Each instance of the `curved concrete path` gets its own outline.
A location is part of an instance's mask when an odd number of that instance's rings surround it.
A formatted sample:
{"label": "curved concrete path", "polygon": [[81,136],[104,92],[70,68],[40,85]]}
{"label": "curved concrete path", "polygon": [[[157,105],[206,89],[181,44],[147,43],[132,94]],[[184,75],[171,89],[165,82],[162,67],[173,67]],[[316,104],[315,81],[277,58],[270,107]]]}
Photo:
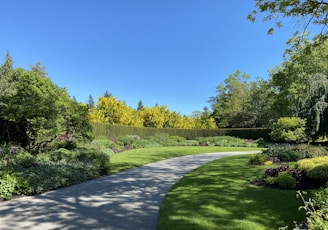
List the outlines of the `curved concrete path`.
{"label": "curved concrete path", "polygon": [[210,161],[227,156],[252,153],[253,152],[226,152],[222,153],[211,153],[194,155],[175,158],[149,164],[122,172],[83,183],[78,185],[49,192],[40,195],[20,198],[5,202],[0,202],[0,230],[38,229],[43,230],[52,229],[84,229],[88,230],[93,229],[135,230],[140,229],[155,230],[157,227],[157,220],[160,207],[163,199],[165,195],[174,184],[188,172]]}

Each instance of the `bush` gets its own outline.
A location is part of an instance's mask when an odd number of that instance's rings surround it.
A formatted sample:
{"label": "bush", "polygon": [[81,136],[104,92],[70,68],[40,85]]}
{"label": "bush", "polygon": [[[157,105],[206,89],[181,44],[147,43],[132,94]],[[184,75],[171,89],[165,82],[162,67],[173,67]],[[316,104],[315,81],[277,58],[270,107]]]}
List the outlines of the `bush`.
{"label": "bush", "polygon": [[[300,209],[304,209],[306,212],[306,216],[305,227],[303,223],[301,229],[308,229],[323,230],[327,230],[328,228],[328,213],[326,203],[328,199],[327,192],[328,191],[321,192],[320,190],[317,194],[319,196],[315,195],[315,199],[317,199],[321,200],[321,199],[325,200],[325,203],[322,207],[321,204],[317,200],[309,199],[309,201],[305,200],[302,193],[299,190],[297,193],[297,197],[302,199],[304,205],[299,208]],[[297,225],[295,229],[299,229]]]}
{"label": "bush", "polygon": [[186,140],[183,142],[178,144],[181,146],[198,146],[199,144],[200,143],[196,140]]}
{"label": "bush", "polygon": [[311,158],[323,156],[328,156],[328,153],[327,148],[321,146],[317,146],[306,144],[300,144],[292,147],[292,150],[300,153],[301,156],[303,156],[303,158]]}
{"label": "bush", "polygon": [[[272,158],[274,162],[277,161],[281,161],[288,162],[297,161],[305,157],[304,156],[302,153],[303,152],[296,151],[292,148],[294,147],[289,145],[282,146],[278,146],[274,145],[276,146],[271,146],[267,149],[263,151],[265,153],[270,157]],[[277,158],[280,160],[275,160],[275,158]]]}
{"label": "bush", "polygon": [[307,141],[307,137],[305,131],[306,120],[304,119],[299,118],[295,117],[281,117],[273,126],[273,128],[270,134],[271,138],[276,141],[280,141],[290,143],[301,143]]}
{"label": "bush", "polygon": [[101,175],[105,175],[109,174],[110,170],[110,159],[109,155],[94,148],[79,148],[75,151],[73,151],[72,158],[66,160],[74,162],[75,161],[85,163],[91,163],[97,169],[99,174]]}
{"label": "bush", "polygon": [[296,164],[296,166],[297,168],[306,172],[310,170],[315,167],[319,166],[323,164],[328,164],[328,156],[324,156],[322,157],[318,157],[309,159],[305,159],[299,160]]}
{"label": "bush", "polygon": [[324,209],[328,210],[328,188],[323,189],[322,187],[320,190],[319,188],[319,190],[315,192],[314,197],[315,198],[313,198],[315,202],[314,202],[316,206],[322,209]]}
{"label": "bush", "polygon": [[249,160],[249,164],[254,165],[262,165],[267,161],[268,155],[266,154],[260,153],[256,153],[258,154],[253,154],[251,155]]}
{"label": "bush", "polygon": [[328,180],[328,156],[323,156],[325,157],[318,157],[310,159],[304,159],[297,162],[296,166],[299,170],[303,170],[305,172],[306,176],[312,179],[317,180],[323,182],[327,182]]}
{"label": "bush", "polygon": [[202,145],[214,146],[231,147],[257,147],[257,143],[252,141],[249,141],[235,137],[229,136],[215,136],[211,137],[199,137],[195,140],[199,141],[199,144]]}
{"label": "bush", "polygon": [[91,143],[97,146],[100,146],[104,148],[111,148],[115,147],[117,140],[113,138],[111,139],[104,136],[99,136],[95,138],[94,139]]}
{"label": "bush", "polygon": [[21,190],[25,189],[27,186],[27,182],[23,180],[23,179],[19,173],[6,173],[8,172],[0,174],[0,198],[3,199],[9,199],[11,198],[13,194],[20,194],[21,192]]}
{"label": "bush", "polygon": [[314,167],[306,172],[306,175],[310,178],[321,181],[326,182],[328,181],[328,163],[324,164],[322,164]]}
{"label": "bush", "polygon": [[13,193],[15,192],[15,188],[17,183],[16,178],[8,174],[5,174],[0,177],[0,198],[3,199],[7,199],[11,198]]}
{"label": "bush", "polygon": [[140,139],[140,137],[136,135],[125,135],[117,137],[117,144],[121,145],[122,146],[127,146],[125,145],[133,146],[133,145],[136,141]]}
{"label": "bush", "polygon": [[50,152],[49,154],[49,158],[52,162],[53,161],[57,162],[63,160],[67,160],[71,159],[72,155],[72,151],[65,148],[61,148],[55,151]]}
{"label": "bush", "polygon": [[297,182],[301,181],[302,177],[302,171],[297,169],[291,168],[290,167],[286,165],[283,165],[276,168],[272,168],[266,169],[265,174],[266,177],[278,177],[280,173],[285,172],[287,172],[295,178]]}
{"label": "bush", "polygon": [[22,153],[17,154],[16,161],[16,167],[20,167],[27,168],[34,166],[37,164],[36,160],[34,156],[27,152],[20,152]]}
{"label": "bush", "polygon": [[278,176],[275,180],[275,183],[279,185],[279,187],[288,189],[295,188],[297,183],[296,179],[289,173],[291,172],[286,171],[284,172],[280,172]]}

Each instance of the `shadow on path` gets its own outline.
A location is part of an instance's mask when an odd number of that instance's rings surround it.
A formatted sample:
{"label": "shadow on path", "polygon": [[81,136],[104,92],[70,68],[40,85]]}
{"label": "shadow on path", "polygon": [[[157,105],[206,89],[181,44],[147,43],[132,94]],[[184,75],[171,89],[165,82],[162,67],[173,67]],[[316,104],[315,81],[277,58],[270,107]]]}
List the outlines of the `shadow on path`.
{"label": "shadow on path", "polygon": [[188,172],[206,163],[214,160],[220,158],[233,155],[246,154],[252,152],[227,152],[223,153],[211,153],[194,155],[175,158],[149,164],[112,175],[104,177],[73,186],[45,193],[41,195],[20,198],[0,203],[0,230],[34,229],[104,229],[127,230],[147,229],[152,230],[156,229],[159,210],[163,199],[165,195],[174,184]]}

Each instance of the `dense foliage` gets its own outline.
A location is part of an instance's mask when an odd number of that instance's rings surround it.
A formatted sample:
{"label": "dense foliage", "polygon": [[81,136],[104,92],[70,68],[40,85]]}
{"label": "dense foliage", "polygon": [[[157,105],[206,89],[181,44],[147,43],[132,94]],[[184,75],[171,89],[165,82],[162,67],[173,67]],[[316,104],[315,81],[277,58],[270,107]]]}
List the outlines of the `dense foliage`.
{"label": "dense foliage", "polygon": [[15,195],[30,195],[42,193],[51,190],[80,183],[109,173],[110,167],[109,154],[102,150],[91,146],[85,146],[77,148],[73,150],[61,149],[47,153],[49,154],[41,153],[36,155],[32,155],[19,146],[4,145],[0,147],[0,199],[8,199]]}
{"label": "dense foliage", "polygon": [[71,139],[91,139],[91,126],[87,118],[87,108],[72,100],[66,90],[57,86],[51,81],[43,67],[39,64],[32,66],[31,70],[27,70],[13,67],[13,62],[8,52],[6,56],[4,64],[0,67],[0,143],[15,143],[34,152],[39,152],[45,149],[49,149],[58,142],[68,137]]}
{"label": "dense foliage", "polygon": [[90,104],[89,117],[92,122],[125,126],[140,127],[169,128],[199,129],[212,129],[216,128],[215,122],[206,106],[203,112],[195,111],[192,117],[188,116],[184,116],[176,112],[172,112],[164,105],[160,106],[156,104],[154,107],[147,107],[143,106],[141,100],[137,109],[134,109],[125,104],[126,103],[109,94],[105,94],[104,96],[99,98],[97,104],[93,108]]}
{"label": "dense foliage", "polygon": [[152,136],[164,133],[168,134],[171,136],[180,136],[186,139],[190,140],[194,139],[198,137],[223,136],[230,136],[237,137],[245,139],[254,139],[254,140],[262,138],[267,140],[269,137],[270,129],[264,128],[230,128],[208,129],[192,129],[162,128],[140,127],[123,126],[119,125],[114,125],[103,123],[92,123],[93,130],[94,136],[102,136],[113,137],[120,136],[129,134],[130,135],[137,135],[141,137]]}
{"label": "dense foliage", "polygon": [[305,142],[307,141],[307,137],[305,131],[305,127],[306,121],[303,119],[295,117],[290,118],[286,117],[281,117],[283,118],[279,118],[277,122],[273,125],[272,131],[270,134],[271,138],[275,141],[289,142],[294,143],[300,143]]}

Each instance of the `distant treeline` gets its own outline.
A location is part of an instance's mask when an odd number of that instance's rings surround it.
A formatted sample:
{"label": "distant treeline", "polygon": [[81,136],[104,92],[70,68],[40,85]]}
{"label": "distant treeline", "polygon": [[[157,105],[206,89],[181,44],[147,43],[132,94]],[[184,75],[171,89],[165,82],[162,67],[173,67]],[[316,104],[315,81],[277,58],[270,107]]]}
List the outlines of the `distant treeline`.
{"label": "distant treeline", "polygon": [[93,130],[94,136],[100,136],[115,137],[123,135],[137,135],[141,137],[152,136],[157,134],[164,133],[168,134],[171,136],[180,136],[185,138],[189,140],[194,139],[197,137],[222,136],[232,136],[241,138],[246,139],[257,139],[261,138],[268,139],[271,130],[266,128],[231,128],[209,129],[186,129],[164,128],[152,128],[134,127],[115,125],[100,123],[92,123]]}

